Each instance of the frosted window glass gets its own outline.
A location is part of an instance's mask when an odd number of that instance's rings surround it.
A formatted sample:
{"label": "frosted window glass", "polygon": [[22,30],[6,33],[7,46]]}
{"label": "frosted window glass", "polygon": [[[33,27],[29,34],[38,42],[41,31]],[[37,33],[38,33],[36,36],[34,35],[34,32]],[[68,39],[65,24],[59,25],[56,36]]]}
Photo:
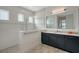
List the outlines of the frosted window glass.
{"label": "frosted window glass", "polygon": [[18,21],[20,22],[24,22],[24,15],[22,14],[18,14]]}
{"label": "frosted window glass", "polygon": [[0,9],[0,20],[9,20],[9,11],[2,9]]}
{"label": "frosted window glass", "polygon": [[38,18],[36,19],[35,20],[35,24],[36,28],[40,28],[38,29],[43,28],[44,28],[44,23],[45,25],[44,20],[43,18]]}
{"label": "frosted window glass", "polygon": [[33,23],[33,17],[29,17],[29,23]]}
{"label": "frosted window glass", "polygon": [[62,28],[65,29],[66,27],[66,20],[62,20],[61,23],[62,21]]}

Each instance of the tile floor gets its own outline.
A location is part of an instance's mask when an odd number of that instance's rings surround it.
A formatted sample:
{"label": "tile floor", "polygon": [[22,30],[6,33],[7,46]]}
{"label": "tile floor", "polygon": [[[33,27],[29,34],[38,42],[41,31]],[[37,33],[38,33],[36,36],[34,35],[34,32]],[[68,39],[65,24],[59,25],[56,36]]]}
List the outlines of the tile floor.
{"label": "tile floor", "polygon": [[[69,53],[60,49],[55,48],[44,44],[42,44],[40,45],[34,49],[29,52],[30,53]],[[16,46],[12,47],[5,49],[2,51],[0,51],[0,53],[20,53],[18,52],[18,48],[19,47]],[[26,52],[25,51],[25,53],[26,53]]]}
{"label": "tile floor", "polygon": [[37,47],[30,52],[32,53],[69,53],[60,49],[55,48],[44,44],[43,44],[41,45],[38,47]]}

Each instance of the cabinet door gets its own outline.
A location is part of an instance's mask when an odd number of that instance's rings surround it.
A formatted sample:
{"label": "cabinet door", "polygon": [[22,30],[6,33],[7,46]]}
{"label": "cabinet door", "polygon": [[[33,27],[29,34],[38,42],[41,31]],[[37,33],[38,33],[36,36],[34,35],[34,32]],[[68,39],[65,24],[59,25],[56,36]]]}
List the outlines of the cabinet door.
{"label": "cabinet door", "polygon": [[46,33],[41,33],[41,41],[43,44],[47,44],[49,40],[48,41],[49,37],[48,39],[48,34]]}
{"label": "cabinet door", "polygon": [[51,45],[56,47],[64,49],[64,36],[63,35],[55,34],[51,34],[49,40]]}
{"label": "cabinet door", "polygon": [[65,49],[64,48],[65,41],[63,40],[65,40],[65,36],[63,35],[59,35],[58,33],[57,37],[57,41],[59,48]]}
{"label": "cabinet door", "polygon": [[49,43],[51,46],[58,47],[57,39],[57,35],[53,34],[49,34]]}
{"label": "cabinet door", "polygon": [[66,36],[65,39],[66,37],[65,42],[65,49],[68,51],[72,52],[79,53],[79,37],[73,36]]}

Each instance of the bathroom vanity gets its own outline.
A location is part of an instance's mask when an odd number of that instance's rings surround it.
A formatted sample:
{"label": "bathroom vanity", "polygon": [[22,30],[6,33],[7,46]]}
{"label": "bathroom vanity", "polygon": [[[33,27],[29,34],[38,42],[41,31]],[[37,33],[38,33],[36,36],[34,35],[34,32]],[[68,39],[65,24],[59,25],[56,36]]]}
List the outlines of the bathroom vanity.
{"label": "bathroom vanity", "polygon": [[50,33],[42,32],[41,35],[41,40],[43,44],[49,45],[57,48],[62,49],[69,52],[75,53],[79,53],[79,36],[75,34],[74,35],[70,35],[63,33],[65,34],[59,33]]}

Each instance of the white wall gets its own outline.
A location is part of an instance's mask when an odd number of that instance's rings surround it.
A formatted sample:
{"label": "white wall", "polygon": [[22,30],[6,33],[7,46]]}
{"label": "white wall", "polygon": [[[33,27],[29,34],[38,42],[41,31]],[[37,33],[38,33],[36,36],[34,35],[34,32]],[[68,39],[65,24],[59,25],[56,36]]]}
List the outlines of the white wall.
{"label": "white wall", "polygon": [[68,29],[74,29],[75,28],[74,25],[74,14],[68,14],[70,15],[66,15],[66,24],[67,22],[66,27]]}
{"label": "white wall", "polygon": [[[19,32],[20,30],[24,30],[24,23],[18,23],[18,16],[17,18],[18,13],[21,13],[27,16],[33,16],[33,12],[30,11],[22,8],[20,7],[6,6],[2,6],[4,7],[0,6],[0,10],[1,9],[9,10],[10,12],[10,17],[9,21],[0,21],[0,50],[3,49],[13,46],[17,44],[19,39]],[[26,20],[26,19],[25,18],[25,20]]]}
{"label": "white wall", "polygon": [[45,13],[45,9],[43,9],[35,13],[35,19],[36,23],[35,21],[36,27],[38,29],[40,29],[45,28],[45,17],[46,19]]}
{"label": "white wall", "polygon": [[79,9],[77,7],[75,14],[74,24],[75,26],[76,31],[79,31]]}

